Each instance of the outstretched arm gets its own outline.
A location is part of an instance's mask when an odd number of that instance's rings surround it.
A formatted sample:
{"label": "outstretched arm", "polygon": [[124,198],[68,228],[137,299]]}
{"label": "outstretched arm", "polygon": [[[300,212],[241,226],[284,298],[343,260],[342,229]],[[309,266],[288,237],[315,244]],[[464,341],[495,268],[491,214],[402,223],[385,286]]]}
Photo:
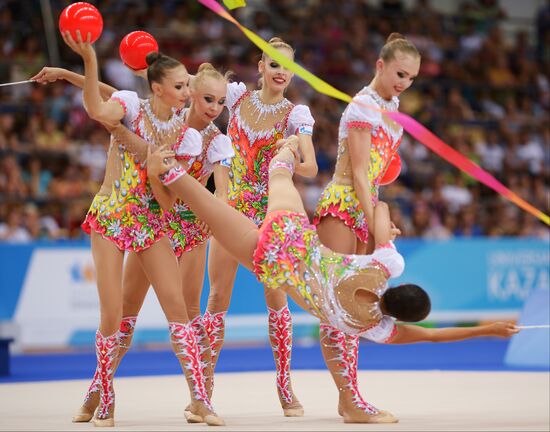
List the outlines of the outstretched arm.
{"label": "outstretched arm", "polygon": [[431,328],[425,328],[415,325],[397,325],[397,333],[389,343],[394,344],[400,344],[420,342],[448,342],[457,341],[479,337],[490,336],[508,338],[520,331],[515,325],[505,322],[495,322],[495,323],[477,326],[467,327]]}
{"label": "outstretched arm", "polygon": [[[58,80],[64,80],[79,88],[83,89],[85,79],[84,75],[81,75],[63,68],[51,67],[43,67],[40,72],[32,77],[31,79],[41,84],[46,84],[54,82]],[[100,95],[103,101],[107,101],[117,89],[102,82],[99,82],[99,87]]]}
{"label": "outstretched arm", "polygon": [[152,191],[156,199],[163,210],[167,211],[171,210],[175,203],[177,198],[169,189],[165,188],[159,178],[155,176],[148,176]]}
{"label": "outstretched arm", "polygon": [[103,101],[100,94],[98,76],[98,67],[96,54],[90,42],[91,34],[83,35],[77,29],[77,41],[73,39],[69,31],[62,34],[64,40],[71,49],[81,56],[84,62],[85,76],[83,88],[83,100],[85,108],[91,118],[100,122],[108,124],[115,125],[124,117],[124,109],[118,102],[111,100],[107,101]]}

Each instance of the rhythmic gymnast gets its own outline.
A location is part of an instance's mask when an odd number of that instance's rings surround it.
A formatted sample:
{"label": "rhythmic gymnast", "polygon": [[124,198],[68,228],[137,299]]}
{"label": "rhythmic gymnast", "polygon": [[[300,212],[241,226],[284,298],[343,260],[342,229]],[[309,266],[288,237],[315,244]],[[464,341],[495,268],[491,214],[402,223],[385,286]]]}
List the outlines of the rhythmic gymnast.
{"label": "rhythmic gymnast", "polygon": [[[167,212],[166,229],[175,253],[179,260],[180,277],[188,315],[198,340],[208,396],[212,399],[214,376],[211,343],[200,312],[200,300],[203,284],[206,259],[206,242],[209,237],[208,229],[192,212],[184,202],[154,186],[153,190],[160,203]],[[202,139],[202,152],[187,165],[188,157],[180,158],[182,167],[204,186],[213,172],[217,198],[227,201],[227,195],[222,192],[227,190],[227,174],[234,152],[228,137],[220,132],[213,122],[221,113],[225,103],[227,87],[227,79],[208,63],[203,63],[190,83],[192,102],[190,108],[182,111],[185,123],[199,131]],[[124,298],[123,313],[124,319],[132,319],[134,325],[147,293],[150,283],[135,254],[129,254],[124,270]],[[203,422],[204,418],[197,409],[192,392],[191,394],[192,403],[185,408],[184,415],[189,423]],[[124,127],[117,127],[112,133],[121,141],[130,131]],[[129,348],[133,326],[128,327],[129,332],[124,352]]]}
{"label": "rhythmic gymnast", "polygon": [[[296,165],[296,174],[312,178],[317,172],[312,136],[314,120],[307,106],[294,104],[283,95],[291,82],[293,74],[264,53],[258,64],[261,86],[259,90],[249,91],[244,83],[233,82],[228,85],[226,104],[229,111],[228,135],[232,142],[236,155],[232,160],[229,175],[228,203],[259,226],[263,223],[266,214],[268,190],[268,164],[276,151],[276,141],[295,134],[299,141],[299,148],[302,158]],[[292,323],[286,294],[281,290],[264,289],[268,313],[269,338],[275,360],[277,392],[285,416],[303,416],[304,410],[292,388],[290,374],[290,367],[292,344]],[[225,324],[224,319],[228,309],[239,263],[214,239],[210,245],[208,268],[210,288],[207,310],[203,316],[212,341],[213,361],[214,368],[223,344]],[[294,49],[280,38],[272,38],[268,43],[288,58],[294,58]]]}
{"label": "rhythmic gymnast", "polygon": [[[148,173],[152,176],[159,175],[166,186],[186,203],[200,219],[208,225],[214,237],[241,264],[255,273],[258,279],[270,289],[283,289],[302,308],[345,334],[361,336],[379,343],[406,343],[426,341],[443,342],[490,335],[508,337],[519,331],[515,326],[505,323],[466,328],[425,329],[414,325],[395,324],[395,320],[410,322],[423,320],[430,312],[430,301],[426,292],[416,285],[408,284],[387,288],[387,280],[400,275],[404,268],[404,261],[391,242],[399,232],[391,224],[387,204],[380,202],[373,208],[376,250],[370,255],[339,254],[332,251],[320,243],[315,227],[309,223],[301,198],[292,181],[292,176],[297,158],[297,140],[291,136],[284,143],[280,151],[269,164],[269,197],[266,220],[260,229],[248,218],[208,193],[199,183],[171,161],[173,152],[161,148],[148,156]],[[388,423],[397,421],[396,417],[365,402],[359,396],[363,411],[344,414],[344,421],[351,423]],[[329,335],[331,343],[346,342],[336,335],[334,339]]]}
{"label": "rhythmic gymnast", "polygon": [[[113,384],[114,373],[118,364],[118,353],[125,329],[119,330],[123,311],[122,276],[124,251],[134,252],[148,279],[152,283],[168,321],[172,347],[180,362],[192,395],[194,408],[209,425],[222,425],[224,421],[215,414],[206,390],[196,333],[189,319],[178,273],[177,262],[165,229],[165,214],[152,194],[144,163],[146,155],[140,153],[140,149],[113,140],[109,151],[104,183],[94,199],[82,227],[91,234],[92,252],[97,271],[101,313],[101,323],[96,335],[96,349],[98,361],[95,374],[83,404],[73,421],[82,423],[93,419],[95,426],[114,426],[115,398]],[[140,100],[136,93],[128,91],[114,92],[108,101],[103,100],[97,76],[97,59],[88,34],[85,42],[77,29],[77,41],[73,40],[69,32],[63,34],[64,41],[83,58],[85,69],[83,88],[84,106],[91,118],[111,127],[122,121],[135,132],[147,139],[141,149],[148,148],[147,141],[161,143],[178,149],[178,153],[193,157],[201,154],[201,135],[185,124],[182,110],[189,96],[188,85],[190,77],[185,68],[180,62],[159,53],[150,53],[147,58],[149,84],[153,94],[148,100]]]}
{"label": "rhythmic gymnast", "polygon": [[[190,108],[184,108],[181,112],[185,125],[199,132],[202,140],[202,149],[201,154],[193,158],[188,155],[183,146],[175,149],[184,168],[204,185],[213,172],[218,197],[227,201],[227,196],[221,192],[227,191],[227,171],[234,153],[229,139],[212,123],[221,113],[225,105],[227,89],[227,78],[221,74],[208,63],[203,63],[190,82],[191,98],[192,102]],[[178,259],[183,293],[188,316],[194,329],[200,346],[200,359],[203,365],[207,394],[212,398],[213,368],[211,361],[211,344],[200,314],[200,298],[203,284],[206,256],[206,241],[209,236],[206,228],[184,204],[167,193],[165,188],[159,189],[153,180],[151,187],[155,197],[166,211],[165,229]],[[124,267],[123,280],[123,300],[122,319],[119,332],[120,344],[115,370],[130,347],[138,315],[150,286],[150,282],[140,263],[136,253],[130,252],[127,257]],[[80,88],[84,86],[84,76],[61,68],[45,67],[31,79],[44,84],[63,79]],[[98,389],[95,378],[86,398],[86,412],[93,412],[99,403]],[[189,422],[204,421],[202,417],[192,412],[196,405],[191,402],[183,412]],[[103,100],[107,101],[118,90],[103,83],[99,83],[100,92]],[[145,160],[148,143],[142,143],[141,147],[132,146],[133,153]],[[109,128],[115,138],[131,132],[120,124],[120,127]],[[138,75],[147,78],[147,69],[134,72]]]}
{"label": "rhythmic gymnast", "polygon": [[[372,250],[373,243],[368,249],[369,231],[373,232],[373,213],[366,210],[370,202],[377,204],[379,183],[401,142],[403,130],[399,125],[368,106],[374,106],[382,110],[397,111],[399,104],[398,96],[412,84],[419,71],[420,55],[414,45],[398,33],[392,33],[381,50],[376,65],[376,73],[371,83],[360,91],[346,108],[339,122],[338,154],[333,178],[323,192],[316,209],[313,223],[317,226],[318,234],[322,244],[337,252],[362,254]],[[339,391],[338,411],[340,415],[358,415],[366,408],[356,402],[361,399],[356,380],[359,349],[359,337],[339,334],[339,338],[346,338],[346,344],[333,344],[337,330],[327,322],[321,322],[320,329],[321,344],[323,355]],[[353,382],[349,385],[349,376]]]}

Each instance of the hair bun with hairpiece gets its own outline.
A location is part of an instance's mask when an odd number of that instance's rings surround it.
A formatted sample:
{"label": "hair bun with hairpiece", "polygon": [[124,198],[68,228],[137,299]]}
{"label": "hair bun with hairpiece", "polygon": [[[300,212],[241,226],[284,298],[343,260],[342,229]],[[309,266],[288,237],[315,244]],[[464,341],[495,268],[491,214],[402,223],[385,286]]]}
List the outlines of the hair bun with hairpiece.
{"label": "hair bun with hairpiece", "polygon": [[278,37],[272,37],[268,42],[269,44],[278,43],[285,43],[284,40]]}
{"label": "hair bun with hairpiece", "polygon": [[401,39],[406,40],[406,37],[401,34],[397,32],[392,32],[388,37],[386,40],[386,43],[389,43],[396,40],[400,40]]}
{"label": "hair bun with hairpiece", "polygon": [[151,65],[160,59],[163,56],[160,52],[156,52],[154,51],[147,54],[146,58],[146,62],[149,67]]}
{"label": "hair bun with hairpiece", "polygon": [[205,62],[200,65],[197,71],[198,72],[200,72],[206,70],[216,70],[212,64],[207,62]]}
{"label": "hair bun with hairpiece", "polygon": [[385,61],[390,61],[394,59],[396,52],[400,52],[406,54],[411,55],[416,58],[420,58],[420,54],[414,44],[401,34],[396,32],[392,32],[388,37],[385,44],[380,51],[379,58]]}

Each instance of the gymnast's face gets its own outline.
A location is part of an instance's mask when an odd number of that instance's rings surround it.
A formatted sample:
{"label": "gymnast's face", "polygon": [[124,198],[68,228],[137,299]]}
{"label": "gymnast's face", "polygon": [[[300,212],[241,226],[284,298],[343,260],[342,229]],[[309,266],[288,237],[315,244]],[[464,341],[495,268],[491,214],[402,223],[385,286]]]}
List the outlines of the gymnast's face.
{"label": "gymnast's face", "polygon": [[191,91],[192,103],[191,110],[193,110],[194,115],[198,116],[205,124],[208,124],[216,119],[221,113],[225,104],[227,88],[227,82],[224,80],[211,77],[206,77],[201,79]]}
{"label": "gymnast's face", "polygon": [[163,103],[171,107],[178,109],[184,108],[190,96],[189,85],[190,77],[185,67],[182,65],[175,68],[167,70],[161,82],[152,82],[152,89],[155,95],[161,99]]}
{"label": "gymnast's face", "polygon": [[415,56],[400,51],[396,51],[393,59],[386,62],[379,58],[376,63],[377,75],[382,88],[384,95],[399,96],[404,91],[411,86],[419,71],[420,65],[420,57]]}
{"label": "gymnast's face", "polygon": [[[263,85],[269,90],[276,93],[283,92],[288,86],[293,76],[292,72],[285,68],[272,58],[264,54],[262,61],[261,59],[258,65],[259,71],[263,78]],[[277,50],[286,57],[293,60],[294,54],[290,49],[282,47]]]}

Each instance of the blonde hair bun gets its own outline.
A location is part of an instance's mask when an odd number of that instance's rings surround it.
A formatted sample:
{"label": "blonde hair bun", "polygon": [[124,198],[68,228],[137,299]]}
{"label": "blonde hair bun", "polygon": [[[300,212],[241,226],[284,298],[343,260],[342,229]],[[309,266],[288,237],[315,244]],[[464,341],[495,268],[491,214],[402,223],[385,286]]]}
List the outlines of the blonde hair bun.
{"label": "blonde hair bun", "polygon": [[395,57],[395,53],[399,51],[417,58],[420,58],[420,54],[414,44],[401,34],[396,32],[392,32],[388,37],[385,44],[382,48],[380,52],[379,57],[385,61],[392,61]]}
{"label": "blonde hair bun", "polygon": [[386,40],[386,44],[394,41],[402,39],[402,40],[406,40],[406,37],[401,34],[397,32],[392,32],[388,37]]}
{"label": "blonde hair bun", "polygon": [[273,37],[267,42],[270,44],[281,43],[286,44],[283,39],[282,39],[278,37]]}
{"label": "blonde hair bun", "polygon": [[200,65],[197,71],[197,73],[199,73],[203,71],[212,70],[216,70],[213,65],[207,62],[205,62]]}
{"label": "blonde hair bun", "polygon": [[222,81],[228,82],[228,78],[232,73],[230,72],[226,73],[224,77],[212,64],[205,62],[200,65],[195,75],[190,84],[192,88],[196,89],[199,84],[206,78],[211,78]]}

